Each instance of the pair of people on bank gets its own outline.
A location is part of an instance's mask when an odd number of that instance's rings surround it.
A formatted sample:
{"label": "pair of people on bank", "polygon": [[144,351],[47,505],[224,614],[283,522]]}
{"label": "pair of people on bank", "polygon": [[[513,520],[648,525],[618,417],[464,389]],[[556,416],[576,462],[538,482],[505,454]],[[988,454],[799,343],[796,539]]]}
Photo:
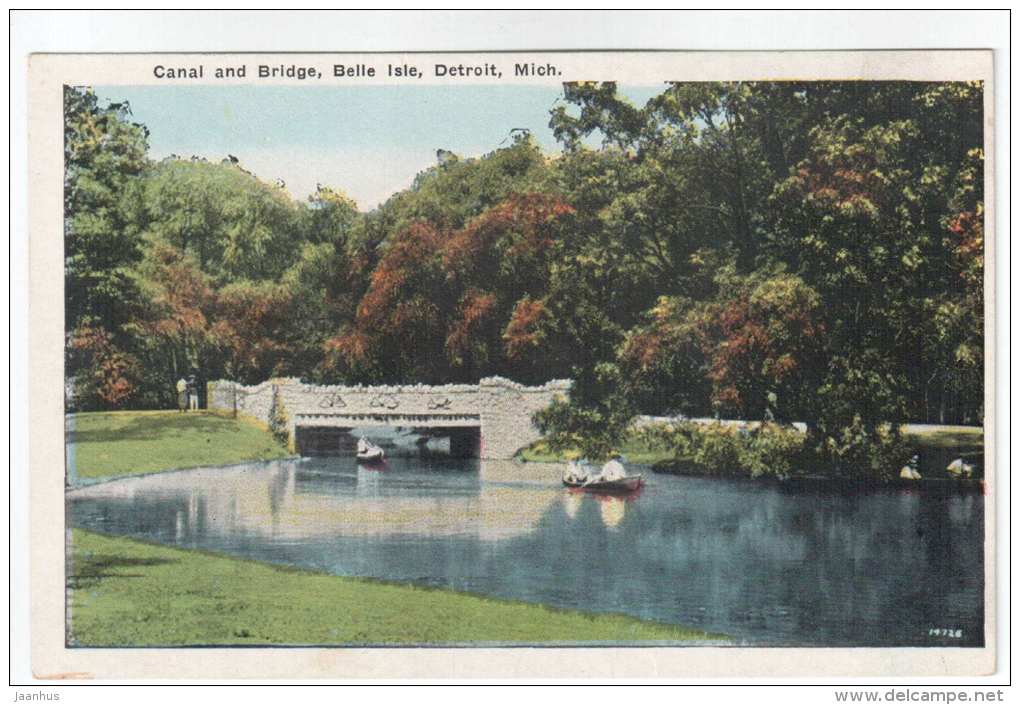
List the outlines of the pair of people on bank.
{"label": "pair of people on bank", "polygon": [[177,381],[176,387],[179,411],[184,412],[189,409],[194,410],[198,410],[198,387],[195,375],[191,375],[186,379],[183,377]]}

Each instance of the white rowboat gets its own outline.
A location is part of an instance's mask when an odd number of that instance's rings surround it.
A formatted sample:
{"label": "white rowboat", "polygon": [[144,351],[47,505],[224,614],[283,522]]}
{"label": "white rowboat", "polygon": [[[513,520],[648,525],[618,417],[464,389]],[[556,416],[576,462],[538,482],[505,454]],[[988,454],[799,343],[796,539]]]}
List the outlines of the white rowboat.
{"label": "white rowboat", "polygon": [[384,452],[381,448],[365,438],[359,438],[357,446],[356,456],[358,460],[367,462],[380,461],[384,459]]}

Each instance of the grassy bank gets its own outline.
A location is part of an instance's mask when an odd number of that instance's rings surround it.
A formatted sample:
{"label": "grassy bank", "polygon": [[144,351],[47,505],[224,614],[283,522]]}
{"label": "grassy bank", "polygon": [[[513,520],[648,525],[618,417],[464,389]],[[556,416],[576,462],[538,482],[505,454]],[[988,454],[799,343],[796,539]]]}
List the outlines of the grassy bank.
{"label": "grassy bank", "polygon": [[267,645],[272,644],[443,644],[473,642],[554,643],[575,642],[689,641],[720,639],[702,632],[615,615],[595,615],[446,591],[333,576],[200,552],[175,549],[78,530],[73,530],[69,576],[72,643],[81,646],[139,646],[205,644]]}
{"label": "grassy bank", "polygon": [[221,416],[209,412],[143,411],[133,412],[80,413],[69,417],[67,440],[74,473],[79,480],[103,479],[183,468],[273,459],[288,456],[287,449],[265,430],[248,421]]}
{"label": "grassy bank", "polygon": [[920,427],[907,425],[904,436],[919,451],[945,451],[965,456],[983,453],[984,445],[984,433],[982,428],[978,427],[952,426],[932,426]]}

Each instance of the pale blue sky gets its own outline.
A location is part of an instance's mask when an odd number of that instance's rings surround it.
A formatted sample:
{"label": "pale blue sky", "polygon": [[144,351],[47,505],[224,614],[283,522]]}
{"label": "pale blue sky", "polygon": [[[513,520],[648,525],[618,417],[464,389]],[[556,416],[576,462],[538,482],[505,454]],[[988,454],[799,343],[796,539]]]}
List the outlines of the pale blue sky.
{"label": "pale blue sky", "polygon": [[[282,178],[293,197],[304,199],[321,183],[344,190],[364,210],[372,209],[395,191],[408,187],[418,172],[435,163],[437,148],[448,149],[463,157],[478,156],[499,147],[512,128],[529,128],[544,150],[554,152],[558,147],[548,126],[549,112],[562,93],[558,86],[361,86],[339,87],[220,86],[174,86],[96,86],[99,99],[130,102],[134,119],[150,128],[150,156],[159,159],[173,153],[186,158],[195,155],[217,161],[230,154],[265,181]],[[661,88],[621,87],[621,92],[639,105],[659,92]]]}

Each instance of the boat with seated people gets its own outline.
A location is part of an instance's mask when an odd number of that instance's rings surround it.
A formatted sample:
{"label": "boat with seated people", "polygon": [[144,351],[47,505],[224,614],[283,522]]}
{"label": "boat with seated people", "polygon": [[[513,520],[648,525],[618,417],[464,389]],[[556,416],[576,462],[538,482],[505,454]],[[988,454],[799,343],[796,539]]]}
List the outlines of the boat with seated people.
{"label": "boat with seated people", "polygon": [[599,492],[632,492],[638,490],[643,484],[643,474],[627,475],[620,456],[616,456],[604,465],[599,472],[595,473],[590,472],[585,465],[574,462],[570,463],[569,467],[562,480],[565,486]]}
{"label": "boat with seated people", "polygon": [[366,462],[381,462],[384,457],[384,450],[366,438],[359,438],[357,445],[356,457],[359,461]]}

